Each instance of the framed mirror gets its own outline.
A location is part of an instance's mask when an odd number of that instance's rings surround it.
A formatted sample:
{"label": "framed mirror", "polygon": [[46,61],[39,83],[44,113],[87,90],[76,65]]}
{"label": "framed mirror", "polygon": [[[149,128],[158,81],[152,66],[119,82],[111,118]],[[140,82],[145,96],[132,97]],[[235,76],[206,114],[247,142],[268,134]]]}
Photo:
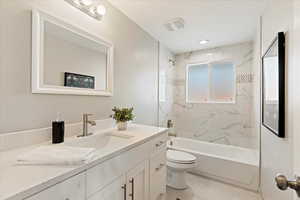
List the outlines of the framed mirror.
{"label": "framed mirror", "polygon": [[60,94],[79,95],[88,95],[109,96],[113,96],[113,47],[112,43],[98,36],[89,33],[77,27],[38,10],[32,10],[32,93]]}
{"label": "framed mirror", "polygon": [[273,133],[279,137],[284,138],[285,136],[285,36],[283,32],[280,32],[270,46],[266,52],[263,57],[263,66],[262,95],[262,124]]}

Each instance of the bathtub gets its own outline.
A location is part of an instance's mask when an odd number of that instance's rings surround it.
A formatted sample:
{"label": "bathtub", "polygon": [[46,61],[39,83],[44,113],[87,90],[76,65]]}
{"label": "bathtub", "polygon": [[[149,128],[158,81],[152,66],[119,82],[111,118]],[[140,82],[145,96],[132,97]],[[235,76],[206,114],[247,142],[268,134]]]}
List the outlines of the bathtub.
{"label": "bathtub", "polygon": [[197,157],[197,167],[189,172],[214,179],[240,187],[251,190],[256,191],[258,190],[259,176],[259,154],[257,150],[249,149],[238,147],[226,145],[211,143],[190,139],[180,138],[172,138],[168,143],[168,148],[171,149],[178,150],[190,153]]}

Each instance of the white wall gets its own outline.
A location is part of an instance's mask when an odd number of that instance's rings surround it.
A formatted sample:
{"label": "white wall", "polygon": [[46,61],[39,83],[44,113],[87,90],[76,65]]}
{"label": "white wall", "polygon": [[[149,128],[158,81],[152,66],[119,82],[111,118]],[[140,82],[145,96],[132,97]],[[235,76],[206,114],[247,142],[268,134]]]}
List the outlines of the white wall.
{"label": "white wall", "polygon": [[[158,42],[150,36],[118,10],[113,7],[104,0],[102,1],[107,9],[107,14],[101,22],[90,17],[61,0],[0,0],[1,27],[0,32],[0,91],[0,133],[42,127],[48,127],[58,111],[62,113],[63,118],[68,122],[76,122],[81,120],[82,113],[86,112],[95,113],[98,119],[107,118],[111,113],[111,109],[113,105],[122,106],[131,106],[135,107],[136,121],[147,124],[157,124],[157,109],[158,105],[157,98],[158,51]],[[34,7],[39,8],[64,20],[80,27],[94,34],[100,35],[108,40],[112,41],[115,46],[114,94],[113,98],[103,97],[75,96],[65,95],[49,95],[31,94],[31,14],[30,10]]]}
{"label": "white wall", "polygon": [[292,190],[282,192],[277,189],[274,183],[275,174],[282,172],[287,176],[292,177],[292,140],[293,136],[292,131],[293,97],[293,90],[292,86],[293,80],[293,71],[292,58],[293,60],[292,44],[293,14],[293,0],[287,0],[283,1],[279,0],[270,0],[269,4],[266,9],[262,17],[262,52],[265,52],[278,32],[282,31],[286,32],[286,139],[281,139],[274,135],[268,130],[262,126],[261,135],[261,187],[263,196],[265,200],[288,200],[292,198]]}

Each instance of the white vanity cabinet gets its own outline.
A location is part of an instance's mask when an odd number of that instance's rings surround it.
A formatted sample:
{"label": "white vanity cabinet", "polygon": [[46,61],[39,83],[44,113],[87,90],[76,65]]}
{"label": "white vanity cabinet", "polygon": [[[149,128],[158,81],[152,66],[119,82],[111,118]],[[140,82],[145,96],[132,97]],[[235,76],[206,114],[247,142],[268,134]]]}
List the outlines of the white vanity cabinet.
{"label": "white vanity cabinet", "polygon": [[35,195],[26,199],[27,200],[110,200],[162,200],[165,198],[166,182],[166,149],[167,133],[165,132],[145,143],[139,145],[126,151],[122,152],[111,158],[93,166],[85,170],[81,173],[51,187]]}
{"label": "white vanity cabinet", "polygon": [[[99,179],[99,184],[95,183],[100,190],[88,196],[88,200],[145,200],[149,200],[149,165],[147,160],[142,162],[122,175],[116,178],[114,176],[108,183],[106,178],[107,185],[103,185],[103,180]],[[87,191],[93,191],[89,187],[92,179],[87,174]],[[98,166],[94,169],[101,169]],[[105,173],[106,170],[101,171]],[[103,187],[99,187],[100,185]],[[106,172],[111,173],[107,171],[106,171]],[[94,172],[91,173],[95,174]],[[93,176],[96,177],[98,176]]]}
{"label": "white vanity cabinet", "polygon": [[126,176],[127,194],[127,198],[123,200],[129,199],[127,200],[148,200],[149,198],[149,166],[148,161],[144,161],[129,171]]}
{"label": "white vanity cabinet", "polygon": [[149,170],[150,178],[150,193],[149,191],[150,200],[164,200],[166,197],[166,147],[167,135],[162,135],[154,140],[152,146],[154,150],[152,152],[150,160],[150,166]]}
{"label": "white vanity cabinet", "polygon": [[148,142],[140,145],[90,169],[88,169],[86,173],[87,179],[87,200],[106,200],[106,197],[110,197],[111,200],[164,200],[166,195],[166,151],[167,133],[166,133],[154,138]]}
{"label": "white vanity cabinet", "polygon": [[112,181],[112,183],[111,183],[106,186],[100,191],[96,193],[89,198],[89,200],[121,200],[125,199],[126,195],[127,195],[126,190],[126,186],[125,181],[126,183],[126,178],[125,176],[121,176]]}
{"label": "white vanity cabinet", "polygon": [[150,200],[161,200],[165,199],[166,193],[166,153],[165,151],[161,151],[155,155],[150,159],[150,187]]}
{"label": "white vanity cabinet", "polygon": [[84,200],[85,198],[85,174],[84,172],[80,174],[72,177],[47,189],[33,196],[26,199],[27,200]]}

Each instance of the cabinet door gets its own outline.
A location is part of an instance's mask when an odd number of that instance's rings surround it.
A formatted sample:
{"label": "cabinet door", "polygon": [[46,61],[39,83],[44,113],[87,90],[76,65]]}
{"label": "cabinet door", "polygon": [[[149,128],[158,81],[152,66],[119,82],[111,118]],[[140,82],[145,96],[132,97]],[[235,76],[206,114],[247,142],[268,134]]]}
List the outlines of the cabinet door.
{"label": "cabinet door", "polygon": [[128,172],[126,178],[127,176],[127,200],[148,200],[149,198],[149,164],[148,166],[149,161],[146,161],[141,163],[132,169]]}
{"label": "cabinet door", "polygon": [[83,173],[78,175],[77,175],[70,178],[64,181],[45,190],[33,196],[26,199],[27,200],[85,200],[85,174]]}
{"label": "cabinet door", "polygon": [[91,196],[88,200],[126,200],[126,189],[125,180],[125,176],[120,176],[120,177],[116,179],[111,183],[98,192],[97,192]]}

